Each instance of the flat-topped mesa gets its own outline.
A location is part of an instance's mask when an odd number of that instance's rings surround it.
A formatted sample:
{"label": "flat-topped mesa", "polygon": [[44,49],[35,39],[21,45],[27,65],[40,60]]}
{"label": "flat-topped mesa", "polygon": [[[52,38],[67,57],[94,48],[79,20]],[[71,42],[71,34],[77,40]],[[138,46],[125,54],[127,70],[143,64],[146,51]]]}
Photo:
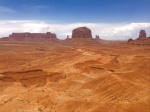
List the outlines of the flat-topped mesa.
{"label": "flat-topped mesa", "polygon": [[24,33],[11,33],[13,34],[9,35],[9,37],[7,37],[3,40],[7,40],[10,41],[8,40],[13,41],[33,41],[31,40],[37,41],[52,40],[57,40],[57,38],[56,34],[50,32],[44,33],[32,33],[26,32]]}
{"label": "flat-topped mesa", "polygon": [[44,37],[51,38],[56,38],[56,34],[50,32],[44,33],[31,33],[25,32],[27,33],[13,33],[10,35],[8,36],[14,38],[14,37],[25,38],[23,37],[37,38],[46,38]]}
{"label": "flat-topped mesa", "polygon": [[75,38],[81,38],[88,39],[92,39],[92,34],[90,29],[86,27],[79,27],[75,29],[72,31],[72,36],[73,40]]}
{"label": "flat-topped mesa", "polygon": [[47,38],[57,38],[57,37],[55,33],[47,32],[46,35]]}
{"label": "flat-topped mesa", "polygon": [[8,36],[11,38],[28,38],[26,37],[31,38],[41,38],[42,36],[42,38],[46,36],[45,33],[31,33],[28,32],[24,33],[13,33],[10,35]]}
{"label": "flat-topped mesa", "polygon": [[142,39],[146,38],[146,31],[145,30],[141,30],[139,34],[139,38],[137,39]]}

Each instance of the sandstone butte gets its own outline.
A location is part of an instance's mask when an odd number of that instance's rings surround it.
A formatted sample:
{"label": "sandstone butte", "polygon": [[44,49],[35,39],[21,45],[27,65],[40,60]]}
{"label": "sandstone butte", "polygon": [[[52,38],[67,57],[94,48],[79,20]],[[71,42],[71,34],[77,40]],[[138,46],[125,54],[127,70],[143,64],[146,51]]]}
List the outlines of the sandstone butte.
{"label": "sandstone butte", "polygon": [[73,40],[75,38],[87,38],[92,39],[92,34],[90,29],[86,27],[79,27],[75,29],[72,31],[72,36]]}
{"label": "sandstone butte", "polygon": [[139,34],[139,38],[137,39],[141,39],[146,38],[146,31],[145,30],[141,30]]}

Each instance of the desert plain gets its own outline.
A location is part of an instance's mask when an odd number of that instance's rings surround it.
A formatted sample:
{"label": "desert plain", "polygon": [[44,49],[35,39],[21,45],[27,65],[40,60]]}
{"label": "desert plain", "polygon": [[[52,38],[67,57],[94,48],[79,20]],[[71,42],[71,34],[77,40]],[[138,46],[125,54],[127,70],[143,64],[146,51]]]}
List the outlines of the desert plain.
{"label": "desert plain", "polygon": [[125,42],[114,41],[114,42],[107,41],[103,42],[83,42],[79,41],[75,42],[61,42],[57,43],[53,42],[11,42],[1,41],[0,44],[0,112],[149,112],[150,110],[150,46],[146,45],[137,45]]}

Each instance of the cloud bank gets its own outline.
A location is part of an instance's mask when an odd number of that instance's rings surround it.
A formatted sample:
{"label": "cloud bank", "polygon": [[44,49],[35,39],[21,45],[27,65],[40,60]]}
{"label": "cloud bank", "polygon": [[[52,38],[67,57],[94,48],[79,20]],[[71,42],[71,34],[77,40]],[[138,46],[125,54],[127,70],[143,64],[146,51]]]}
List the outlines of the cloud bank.
{"label": "cloud bank", "polygon": [[43,21],[27,20],[18,20],[14,21],[10,20],[0,20],[0,37],[5,37],[14,32],[25,32],[40,33],[49,32],[56,33],[58,38],[61,39],[65,39],[67,34],[68,35],[71,37],[72,31],[72,30],[78,27],[86,26],[92,30],[92,34],[94,38],[96,34],[100,36],[100,38],[108,40],[126,40],[130,38],[132,38],[134,39],[138,37],[139,33],[140,30],[142,29],[146,30],[148,37],[150,34],[150,23],[112,23],[79,23],[65,24],[47,23]]}

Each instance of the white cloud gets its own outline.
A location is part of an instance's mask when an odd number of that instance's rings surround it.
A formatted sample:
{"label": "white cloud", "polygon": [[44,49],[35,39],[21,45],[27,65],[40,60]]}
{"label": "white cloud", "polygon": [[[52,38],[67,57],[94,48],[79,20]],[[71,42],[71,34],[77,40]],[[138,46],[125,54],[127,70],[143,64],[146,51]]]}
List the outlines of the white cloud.
{"label": "white cloud", "polygon": [[114,40],[115,39],[120,40],[124,40],[129,38],[133,38],[134,39],[138,37],[139,33],[140,30],[142,29],[146,30],[148,37],[150,34],[150,23],[120,23],[116,24],[104,23],[81,23],[63,24],[45,23],[44,21],[24,20],[17,21],[13,21],[9,20],[10,21],[0,20],[0,37],[2,37],[7,36],[13,32],[35,32],[39,33],[48,32],[56,33],[58,38],[61,39],[67,38],[66,37],[66,35],[70,35],[71,38],[71,36],[72,30],[78,27],[86,26],[92,30],[93,37],[95,37],[95,35],[99,35],[102,39]]}
{"label": "white cloud", "polygon": [[0,13],[15,13],[16,11],[14,9],[2,6],[0,6]]}

